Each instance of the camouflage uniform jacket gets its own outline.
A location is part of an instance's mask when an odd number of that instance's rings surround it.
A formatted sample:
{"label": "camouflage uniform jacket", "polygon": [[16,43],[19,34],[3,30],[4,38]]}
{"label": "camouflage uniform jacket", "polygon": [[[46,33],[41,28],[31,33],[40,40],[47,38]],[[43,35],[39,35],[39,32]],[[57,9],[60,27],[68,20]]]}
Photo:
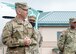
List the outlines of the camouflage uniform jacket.
{"label": "camouflage uniform jacket", "polygon": [[[32,48],[37,45],[37,38],[34,32],[34,30],[32,26],[29,22],[25,22],[24,25],[19,19],[15,18],[13,19],[9,22],[7,22],[3,30],[2,36],[2,40],[3,44],[5,44],[7,47],[7,53],[5,54],[32,54]],[[23,40],[26,36],[30,38],[32,42],[31,43],[29,46],[25,46],[25,45]]]}
{"label": "camouflage uniform jacket", "polygon": [[36,36],[37,34],[37,38],[39,46],[40,48],[41,46],[43,41],[43,37],[40,32],[39,30],[35,29],[34,28],[35,32]]}
{"label": "camouflage uniform jacket", "polygon": [[75,54],[76,52],[76,30],[75,29],[71,29],[69,28],[63,33],[62,33],[58,42],[58,46],[61,52],[62,50],[63,54]]}
{"label": "camouflage uniform jacket", "polygon": [[35,49],[34,54],[40,54],[39,49],[39,47],[41,47],[43,40],[43,38],[40,32],[38,32],[40,31],[34,28],[35,32],[35,33],[37,36],[37,43],[38,41],[37,46],[36,45],[33,49],[34,51]]}

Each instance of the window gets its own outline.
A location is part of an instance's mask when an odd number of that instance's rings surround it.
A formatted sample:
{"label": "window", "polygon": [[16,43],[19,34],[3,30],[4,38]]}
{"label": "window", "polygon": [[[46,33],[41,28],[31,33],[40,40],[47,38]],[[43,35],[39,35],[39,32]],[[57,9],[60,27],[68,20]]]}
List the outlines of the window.
{"label": "window", "polygon": [[58,31],[57,34],[57,42],[60,36],[61,32],[61,31]]}

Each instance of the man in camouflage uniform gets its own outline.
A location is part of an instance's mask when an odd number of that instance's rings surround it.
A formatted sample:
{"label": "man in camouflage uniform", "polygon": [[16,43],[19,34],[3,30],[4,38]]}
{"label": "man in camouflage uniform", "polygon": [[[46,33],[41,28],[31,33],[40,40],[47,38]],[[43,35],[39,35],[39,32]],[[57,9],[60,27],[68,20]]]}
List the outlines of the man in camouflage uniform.
{"label": "man in camouflage uniform", "polygon": [[[41,47],[43,40],[43,38],[39,30],[34,28],[35,31],[37,34],[38,39],[37,37],[38,41],[39,47]],[[30,23],[31,23],[33,27],[35,27],[35,25],[36,17],[32,16],[29,16],[28,18]]]}
{"label": "man in camouflage uniform", "polygon": [[58,47],[60,51],[64,54],[76,54],[76,18],[71,18],[69,24],[70,22],[70,27],[66,30],[62,32],[60,38],[58,42]]}
{"label": "man in camouflage uniform", "polygon": [[3,44],[5,44],[7,46],[7,50],[6,54],[32,54],[33,53],[32,48],[36,46],[37,44],[37,36],[36,36],[33,28],[31,24],[27,21],[25,19],[29,18],[27,17],[28,13],[28,8],[26,3],[20,2],[21,3],[18,2],[16,3],[15,4],[15,5],[17,16],[13,19],[11,21],[7,22],[3,30],[2,36],[2,40]]}
{"label": "man in camouflage uniform", "polygon": [[[37,39],[38,43],[37,46],[36,46],[33,48],[34,52],[34,54],[40,54],[39,53],[39,47],[41,47],[43,40],[43,38],[41,34],[38,30],[34,28],[35,31],[36,36],[37,34]],[[29,16],[28,18],[30,23],[31,23],[33,27],[35,27],[35,25],[36,17],[32,16]],[[37,53],[37,52],[38,52],[38,53]]]}

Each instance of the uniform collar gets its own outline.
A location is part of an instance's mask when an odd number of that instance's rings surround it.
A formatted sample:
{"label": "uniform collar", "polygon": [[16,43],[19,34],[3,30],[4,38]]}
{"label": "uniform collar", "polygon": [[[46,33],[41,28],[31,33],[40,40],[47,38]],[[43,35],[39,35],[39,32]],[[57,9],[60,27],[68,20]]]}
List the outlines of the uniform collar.
{"label": "uniform collar", "polygon": [[68,28],[69,32],[75,33],[76,31],[76,29],[71,29],[70,27]]}
{"label": "uniform collar", "polygon": [[19,24],[23,24],[23,21],[19,19],[16,17],[15,16],[15,21]]}
{"label": "uniform collar", "polygon": [[23,21],[19,19],[16,17],[15,16],[15,20],[18,24],[23,25],[21,24],[27,25],[29,23],[27,19],[27,21],[25,20]]}

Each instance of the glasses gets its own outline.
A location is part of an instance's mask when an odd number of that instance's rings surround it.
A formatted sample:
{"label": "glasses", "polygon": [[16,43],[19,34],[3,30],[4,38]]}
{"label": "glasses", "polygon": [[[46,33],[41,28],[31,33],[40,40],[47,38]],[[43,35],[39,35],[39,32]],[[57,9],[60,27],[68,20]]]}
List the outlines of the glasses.
{"label": "glasses", "polygon": [[28,11],[28,9],[27,9],[23,9],[21,10]]}

